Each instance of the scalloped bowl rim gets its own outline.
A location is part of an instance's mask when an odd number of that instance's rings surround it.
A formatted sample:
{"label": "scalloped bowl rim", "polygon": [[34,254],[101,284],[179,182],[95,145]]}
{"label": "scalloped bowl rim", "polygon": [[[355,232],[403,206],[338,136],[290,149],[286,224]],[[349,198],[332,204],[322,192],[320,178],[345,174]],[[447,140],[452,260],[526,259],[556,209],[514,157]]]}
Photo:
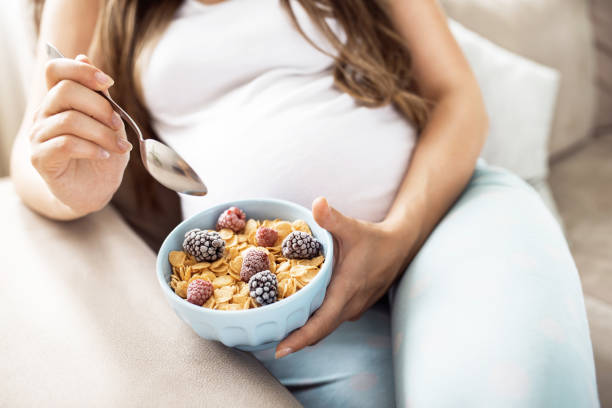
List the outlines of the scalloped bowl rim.
{"label": "scalloped bowl rim", "polygon": [[[325,273],[318,273],[313,280],[290,296],[280,300],[272,304],[255,308],[243,310],[225,310],[211,309],[195,305],[177,295],[171,288],[163,273],[163,262],[169,262],[166,256],[162,257],[162,249],[169,244],[166,243],[193,219],[205,213],[210,213],[226,209],[230,206],[235,206],[240,207],[245,204],[250,205],[259,202],[263,204],[268,203],[273,203],[291,207],[299,212],[312,213],[308,209],[298,204],[289,201],[278,199],[255,198],[251,199],[243,199],[221,203],[201,211],[187,218],[180,223],[167,235],[159,249],[156,262],[156,273],[158,281],[166,295],[179,301],[181,306],[189,308],[204,315],[211,314],[218,315],[223,313],[229,316],[235,316],[266,312],[270,312],[290,303],[299,300],[299,296],[304,296],[312,290],[316,290],[315,285],[312,285],[315,281],[325,279]],[[334,243],[331,233],[319,226],[323,232],[327,247],[323,264],[321,264],[320,271],[333,263]],[[182,250],[182,248],[177,249],[169,249],[168,253],[173,250]],[[311,214],[310,218],[314,219]],[[320,239],[323,237],[316,237]]]}

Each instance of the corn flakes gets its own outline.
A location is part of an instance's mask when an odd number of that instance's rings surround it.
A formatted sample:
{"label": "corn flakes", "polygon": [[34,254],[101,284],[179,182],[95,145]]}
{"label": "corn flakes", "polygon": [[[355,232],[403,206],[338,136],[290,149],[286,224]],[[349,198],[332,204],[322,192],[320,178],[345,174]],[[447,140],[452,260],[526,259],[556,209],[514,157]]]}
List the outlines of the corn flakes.
{"label": "corn flakes", "polygon": [[[290,222],[278,219],[261,221],[250,219],[246,222],[244,229],[238,233],[226,228],[219,230],[219,234],[226,244],[226,248],[223,257],[214,262],[198,262],[191,256],[182,251],[171,251],[168,258],[172,268],[172,274],[170,280],[170,286],[179,297],[186,298],[188,284],[195,279],[202,279],[211,282],[214,288],[213,295],[201,306],[209,309],[226,310],[240,310],[261,307],[250,297],[248,284],[240,279],[240,275],[244,254],[250,248],[257,248],[267,253],[270,263],[269,271],[276,275],[278,284],[278,300],[283,299],[292,295],[309,283],[318,273],[325,259],[323,255],[310,259],[288,259],[283,257],[281,245],[283,239],[293,231],[301,231],[311,234],[311,230],[306,222],[302,220],[297,220]],[[278,238],[274,246],[266,248],[257,246],[255,235],[258,228],[264,226],[277,230]]]}

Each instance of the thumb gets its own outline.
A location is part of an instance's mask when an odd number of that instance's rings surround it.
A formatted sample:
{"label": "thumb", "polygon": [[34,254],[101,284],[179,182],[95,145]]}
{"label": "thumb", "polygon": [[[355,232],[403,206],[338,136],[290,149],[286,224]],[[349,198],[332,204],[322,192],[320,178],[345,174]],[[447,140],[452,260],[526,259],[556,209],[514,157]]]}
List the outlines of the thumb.
{"label": "thumb", "polygon": [[[333,295],[337,289],[334,289],[334,281],[332,280],[330,287],[321,307],[308,319],[304,326],[294,331],[277,345],[275,357],[277,359],[298,351],[319,341],[328,335],[339,326],[342,321],[341,317],[345,301],[341,295]],[[343,292],[342,296],[347,296]]]}
{"label": "thumb", "polygon": [[318,225],[330,232],[339,238],[343,238],[343,237],[353,233],[357,225],[357,221],[350,217],[344,215],[337,210],[330,206],[325,197],[317,197],[312,204],[312,210],[313,216]]}

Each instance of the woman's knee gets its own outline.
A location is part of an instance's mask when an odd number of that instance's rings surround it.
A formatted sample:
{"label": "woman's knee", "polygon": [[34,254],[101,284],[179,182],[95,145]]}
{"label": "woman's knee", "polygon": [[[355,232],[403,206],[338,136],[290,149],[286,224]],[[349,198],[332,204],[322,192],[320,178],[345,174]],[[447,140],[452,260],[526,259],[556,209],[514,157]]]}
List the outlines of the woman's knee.
{"label": "woman's knee", "polygon": [[[534,192],[515,179],[502,174],[478,174],[459,201],[431,235],[398,284],[393,301],[393,335],[398,396],[418,406],[501,406],[535,406],[556,405],[554,395],[564,395],[564,401],[593,401],[595,384],[592,354],[580,284],[574,263],[560,228]],[[586,403],[573,406],[594,406]],[[517,403],[519,396],[525,404]]]}
{"label": "woman's knee", "polygon": [[406,370],[400,383],[396,383],[396,389],[400,390],[398,406],[423,407],[552,407],[598,407],[595,379],[590,365],[578,358],[570,347],[561,347],[555,350],[541,345],[536,345],[520,353],[513,350],[508,350],[511,346],[490,349],[486,343],[475,342],[466,347],[454,347],[448,343],[454,339],[447,339],[447,341],[433,341],[430,347],[424,347],[418,352],[412,353],[411,358],[406,359]]}
{"label": "woman's knee", "polygon": [[563,294],[556,291],[518,290],[506,281],[495,279],[499,272],[491,268],[488,273],[475,267],[471,274],[462,269],[455,272],[466,274],[464,282],[454,277],[447,280],[445,287],[435,283],[396,295],[393,306],[392,334],[397,398],[401,407],[402,402],[414,407],[443,407],[466,406],[474,407],[505,406],[537,407],[552,406],[596,406],[596,390],[591,344],[579,294]]}

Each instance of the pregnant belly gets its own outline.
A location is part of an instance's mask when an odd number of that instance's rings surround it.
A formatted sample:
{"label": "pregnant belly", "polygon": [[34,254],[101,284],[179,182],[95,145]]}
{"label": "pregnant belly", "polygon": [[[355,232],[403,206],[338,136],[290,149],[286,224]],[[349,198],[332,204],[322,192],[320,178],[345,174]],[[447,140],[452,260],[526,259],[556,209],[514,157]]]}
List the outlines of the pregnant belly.
{"label": "pregnant belly", "polygon": [[352,97],[333,89],[331,75],[315,77],[276,75],[270,73],[233,92],[217,103],[189,116],[158,119],[154,124],[162,140],[174,148],[193,166],[209,188],[209,195],[205,197],[182,196],[183,215],[187,217],[203,209],[224,201],[257,197],[271,197],[290,200],[309,208],[313,199],[321,195],[326,196],[331,204],[348,215],[371,221],[382,220],[391,204],[407,167],[415,141],[415,130],[391,107],[373,109],[356,106]]}

